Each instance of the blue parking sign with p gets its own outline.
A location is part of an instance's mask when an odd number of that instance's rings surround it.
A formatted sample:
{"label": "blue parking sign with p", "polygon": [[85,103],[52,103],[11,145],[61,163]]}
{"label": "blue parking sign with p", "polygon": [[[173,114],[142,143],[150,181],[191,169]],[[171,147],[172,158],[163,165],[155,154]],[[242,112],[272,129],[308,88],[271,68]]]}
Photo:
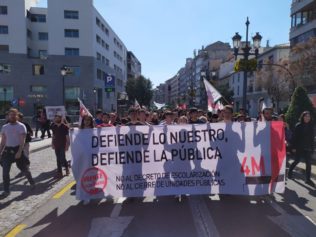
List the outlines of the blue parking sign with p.
{"label": "blue parking sign with p", "polygon": [[115,89],[115,78],[114,76],[109,74],[105,74],[105,79],[104,77],[105,83],[105,88],[106,92],[113,92]]}

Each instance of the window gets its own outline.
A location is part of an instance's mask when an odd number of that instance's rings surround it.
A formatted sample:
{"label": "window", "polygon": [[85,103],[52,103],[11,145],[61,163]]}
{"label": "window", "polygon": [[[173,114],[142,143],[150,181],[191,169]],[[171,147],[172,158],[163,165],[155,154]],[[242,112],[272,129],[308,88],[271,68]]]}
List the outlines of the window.
{"label": "window", "polygon": [[101,61],[101,54],[97,52],[97,60],[100,61]]}
{"label": "window", "polygon": [[101,44],[101,37],[98,35],[96,35],[96,39],[97,43]]}
{"label": "window", "polygon": [[97,79],[100,79],[101,81],[102,77],[102,71],[99,69],[97,69]]}
{"label": "window", "polygon": [[39,32],[38,35],[38,39],[42,41],[47,41],[48,39],[48,33],[46,32]]}
{"label": "window", "polygon": [[79,48],[65,48],[65,56],[79,56]]}
{"label": "window", "polygon": [[105,63],[105,58],[106,57],[102,56],[102,63]]}
{"label": "window", "polygon": [[79,12],[77,11],[69,10],[65,10],[64,13],[64,18],[67,19],[79,19]]}
{"label": "window", "polygon": [[109,59],[106,59],[106,65],[109,66],[110,66],[110,64]]}
{"label": "window", "polygon": [[39,50],[39,58],[42,59],[46,59],[48,55],[48,54],[47,50]]}
{"label": "window", "polygon": [[43,86],[31,86],[30,91],[34,93],[45,93],[47,88]]}
{"label": "window", "polygon": [[110,93],[108,92],[106,92],[106,98],[109,99],[110,97]]}
{"label": "window", "polygon": [[101,27],[100,26],[101,22],[100,22],[99,18],[96,18],[96,22],[97,26]]}
{"label": "window", "polygon": [[46,15],[40,14],[31,14],[31,22],[42,22],[40,23],[46,22]]}
{"label": "window", "polygon": [[77,29],[65,29],[64,34],[65,32],[65,37],[72,38],[79,38],[79,30]]}
{"label": "window", "polygon": [[8,34],[8,26],[2,25],[0,25],[0,34]]}
{"label": "window", "polygon": [[237,94],[239,97],[239,85],[237,88]]}
{"label": "window", "polygon": [[298,26],[302,24],[302,14],[303,13],[299,12],[297,13],[296,14],[296,26]]}
{"label": "window", "polygon": [[32,39],[32,31],[28,29],[27,30],[27,38]]}
{"label": "window", "polygon": [[109,31],[106,27],[105,32],[108,37],[109,35]]}
{"label": "window", "polygon": [[0,52],[9,52],[9,45],[0,45]]}
{"label": "window", "polygon": [[12,101],[13,99],[13,87],[9,86],[5,86],[7,87],[0,87],[0,101]]}
{"label": "window", "polygon": [[66,75],[69,75],[79,77],[81,72],[80,67],[78,66],[65,66],[66,68]]}
{"label": "window", "polygon": [[106,42],[105,47],[108,51],[109,50],[109,46]]}
{"label": "window", "polygon": [[65,89],[65,99],[70,100],[77,100],[77,98],[80,98],[80,88],[78,87],[69,87]]}
{"label": "window", "polygon": [[10,73],[11,71],[11,65],[3,63],[0,63],[0,73]]}
{"label": "window", "polygon": [[34,66],[33,64],[33,75],[37,76],[40,75],[44,75],[44,65],[39,64],[35,64]]}
{"label": "window", "polygon": [[8,14],[7,7],[8,6],[0,6],[0,15],[7,15]]}

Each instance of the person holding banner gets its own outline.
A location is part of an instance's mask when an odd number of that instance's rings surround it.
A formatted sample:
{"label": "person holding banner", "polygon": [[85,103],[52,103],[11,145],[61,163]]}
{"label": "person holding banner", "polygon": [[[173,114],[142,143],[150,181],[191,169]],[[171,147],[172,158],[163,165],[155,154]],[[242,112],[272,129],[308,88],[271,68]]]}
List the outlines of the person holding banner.
{"label": "person holding banner", "polygon": [[69,134],[69,127],[63,123],[62,122],[62,116],[56,113],[55,117],[54,122],[52,126],[53,137],[52,140],[52,147],[55,151],[56,158],[57,162],[57,173],[55,177],[59,179],[63,177],[62,168],[63,167],[65,167],[67,177],[69,174],[69,166],[67,161],[66,158],[65,152],[68,151],[70,143]]}
{"label": "person holding banner", "polygon": [[314,129],[311,115],[309,111],[304,111],[300,117],[300,121],[295,127],[292,143],[293,152],[295,153],[295,160],[290,166],[288,174],[288,178],[292,179],[293,175],[293,170],[296,166],[301,160],[301,159],[305,159],[306,167],[306,178],[305,183],[315,188],[315,183],[311,180],[311,158],[314,151]]}
{"label": "person holding banner", "polygon": [[137,117],[138,115],[138,110],[135,108],[133,107],[129,109],[128,113],[130,120],[126,125],[126,126],[141,125],[145,125],[145,124],[139,121],[138,121]]}
{"label": "person holding banner", "polygon": [[191,108],[189,112],[189,124],[202,124],[203,122],[198,119],[198,112],[197,108]]}
{"label": "person holding banner", "polygon": [[227,123],[232,122],[233,122],[233,107],[229,105],[225,105],[227,106],[224,106],[223,115],[223,122]]}
{"label": "person holding banner", "polygon": [[94,122],[92,117],[88,115],[84,115],[82,119],[82,121],[80,127],[81,129],[85,129],[94,128]]}

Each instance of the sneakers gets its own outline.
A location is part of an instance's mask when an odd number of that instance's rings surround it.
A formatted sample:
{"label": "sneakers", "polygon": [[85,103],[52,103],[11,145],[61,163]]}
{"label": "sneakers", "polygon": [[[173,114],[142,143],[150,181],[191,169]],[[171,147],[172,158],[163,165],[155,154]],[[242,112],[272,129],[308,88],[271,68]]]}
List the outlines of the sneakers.
{"label": "sneakers", "polygon": [[305,183],[313,187],[315,187],[315,184],[312,180],[308,179],[310,180],[306,180]]}
{"label": "sneakers", "polygon": [[62,179],[63,178],[63,174],[61,172],[57,172],[55,176],[53,176],[57,179]]}

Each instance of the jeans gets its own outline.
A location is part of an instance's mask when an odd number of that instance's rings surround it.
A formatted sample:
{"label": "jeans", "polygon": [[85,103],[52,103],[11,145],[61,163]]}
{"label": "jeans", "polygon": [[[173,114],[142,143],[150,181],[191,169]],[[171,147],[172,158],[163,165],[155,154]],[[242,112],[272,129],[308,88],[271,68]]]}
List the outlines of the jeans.
{"label": "jeans", "polygon": [[27,158],[22,154],[21,158],[17,160],[15,158],[15,154],[17,153],[18,147],[12,148],[6,147],[3,152],[1,159],[1,165],[3,169],[3,179],[4,191],[9,193],[10,189],[10,172],[11,166],[15,161],[18,168],[27,179],[31,185],[35,184],[29,169],[29,162]]}
{"label": "jeans", "polygon": [[68,163],[66,159],[65,150],[66,149],[55,149],[55,151],[57,162],[57,167],[58,173],[62,173],[62,168],[63,166],[67,169],[66,170],[70,169],[68,167]]}
{"label": "jeans", "polygon": [[306,167],[306,180],[310,180],[311,174],[311,158],[312,152],[310,151],[304,150],[302,151],[297,151],[296,153],[295,160],[290,166],[289,170],[289,174],[292,174],[293,170],[296,166],[297,164],[301,162],[301,159],[305,159]]}

